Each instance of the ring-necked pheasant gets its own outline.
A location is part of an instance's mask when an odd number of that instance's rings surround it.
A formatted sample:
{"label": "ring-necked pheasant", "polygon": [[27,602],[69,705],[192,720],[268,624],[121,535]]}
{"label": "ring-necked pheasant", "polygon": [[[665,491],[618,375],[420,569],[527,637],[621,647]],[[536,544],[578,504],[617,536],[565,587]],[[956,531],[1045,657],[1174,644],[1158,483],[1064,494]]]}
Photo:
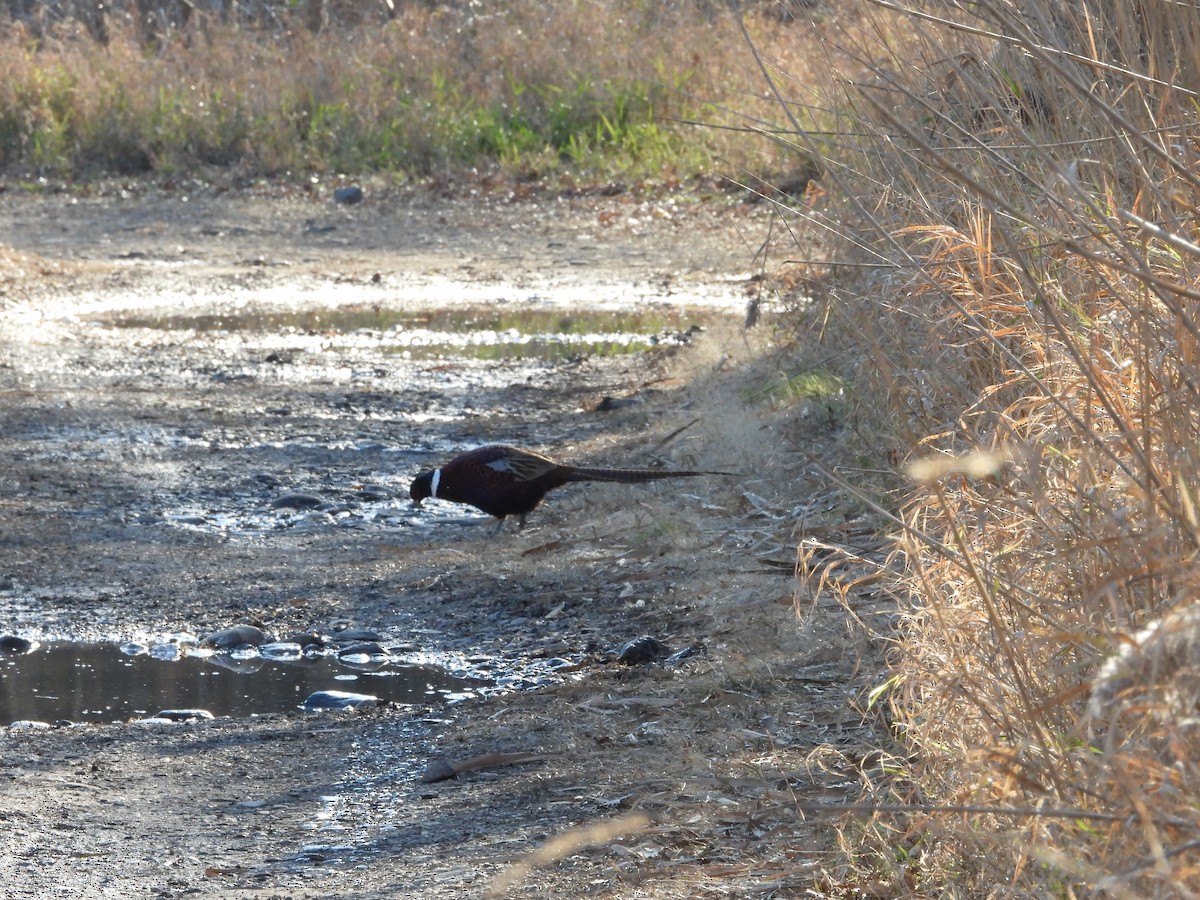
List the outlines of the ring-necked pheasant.
{"label": "ring-necked pheasant", "polygon": [[671,478],[732,474],[721,472],[579,467],[561,464],[538,453],[507,445],[489,445],[459,454],[439,468],[419,474],[412,483],[409,494],[418,508],[425,498],[443,499],[471,505],[498,519],[497,531],[507,516],[519,516],[520,528],[524,527],[527,514],[537,507],[549,491],[571,482],[596,481],[635,483]]}

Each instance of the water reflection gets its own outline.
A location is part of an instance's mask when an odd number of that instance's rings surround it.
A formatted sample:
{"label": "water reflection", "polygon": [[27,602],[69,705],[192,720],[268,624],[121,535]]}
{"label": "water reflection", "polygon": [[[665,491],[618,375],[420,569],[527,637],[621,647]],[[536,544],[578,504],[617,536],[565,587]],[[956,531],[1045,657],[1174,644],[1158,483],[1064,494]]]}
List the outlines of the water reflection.
{"label": "water reflection", "polygon": [[350,691],[402,703],[437,703],[471,692],[479,683],[456,677],[440,668],[421,665],[390,665],[372,672],[351,670],[333,657],[304,658],[286,662],[259,660],[239,671],[217,664],[229,661],[220,655],[206,658],[185,656],[169,662],[151,655],[127,656],[115,644],[54,642],[26,655],[0,657],[0,726],[19,720],[106,722],[151,716],[167,708],[203,708],[217,715],[240,716],[298,710],[312,692],[326,690]]}
{"label": "water reflection", "polygon": [[503,305],[468,305],[425,310],[395,309],[376,304],[279,311],[241,310],[232,312],[153,315],[142,311],[112,313],[93,320],[98,326],[225,334],[268,334],[303,346],[304,339],[321,338],[318,347],[326,351],[337,345],[379,344],[384,353],[418,359],[436,359],[449,356],[496,361],[527,359],[553,362],[582,357],[636,354],[655,347],[685,344],[697,332],[720,317],[712,311],[658,306],[626,310],[586,309],[575,310]]}
{"label": "water reflection", "polygon": [[148,328],[171,331],[192,330],[203,332],[295,332],[325,334],[345,334],[360,330],[381,331],[426,331],[446,333],[474,332],[577,335],[612,333],[647,335],[709,322],[714,316],[709,312],[671,307],[657,307],[621,310],[589,309],[568,310],[543,307],[494,305],[468,305],[416,310],[371,304],[269,311],[247,310],[225,313],[156,315],[143,312],[117,312],[94,319],[100,324],[126,328]]}

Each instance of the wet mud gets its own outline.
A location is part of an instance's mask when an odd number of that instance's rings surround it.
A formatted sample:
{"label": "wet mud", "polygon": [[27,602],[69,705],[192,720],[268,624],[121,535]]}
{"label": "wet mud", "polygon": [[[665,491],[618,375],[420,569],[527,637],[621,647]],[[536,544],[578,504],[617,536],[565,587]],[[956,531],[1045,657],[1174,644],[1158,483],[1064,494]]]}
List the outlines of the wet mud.
{"label": "wet mud", "polygon": [[[714,198],[454,199],[393,190],[346,209],[318,196],[159,193],[148,188],[83,197],[0,194],[0,633],[42,642],[32,654],[0,657],[0,717],[51,726],[0,729],[0,880],[8,897],[471,897],[550,836],[635,812],[648,814],[624,841],[596,841],[513,888],[514,896],[696,896],[761,880],[813,883],[802,860],[829,840],[778,807],[778,842],[755,849],[723,812],[763,803],[756,791],[811,789],[838,797],[854,779],[805,769],[813,748],[873,739],[851,707],[862,677],[862,647],[848,652],[842,612],[825,608],[798,626],[788,569],[796,506],[811,503],[803,455],[821,452],[821,435],[794,438],[747,408],[743,386],[720,387],[719,372],[755,365],[751,341],[736,326],[753,281],[754,245],[772,233],[767,212]],[[353,672],[334,650],[318,659],[330,680],[230,688],[208,718],[156,717],[163,709],[205,707],[203,695],[129,690],[119,701],[87,700],[70,682],[102,680],[79,653],[117,649],[115,667],[148,664],[210,683],[240,677],[199,657],[153,658],[174,634],[201,635],[243,624],[276,634],[370,629],[388,664]],[[525,531],[486,535],[492,520],[465,506],[407,503],[410,478],[462,449],[502,440],[584,463],[737,469],[745,477],[680,487],[579,486],[553,494]],[[29,658],[70,673],[43,694],[77,694],[70,709],[18,706],[8,695]],[[343,711],[305,708],[305,697],[323,689],[377,695],[382,702]],[[716,783],[755,767],[780,771],[757,787]],[[376,688],[405,671],[420,685],[403,696]],[[296,660],[258,659],[258,672],[283,672]],[[812,672],[800,697],[791,671]],[[430,766],[458,777],[428,783]]]}

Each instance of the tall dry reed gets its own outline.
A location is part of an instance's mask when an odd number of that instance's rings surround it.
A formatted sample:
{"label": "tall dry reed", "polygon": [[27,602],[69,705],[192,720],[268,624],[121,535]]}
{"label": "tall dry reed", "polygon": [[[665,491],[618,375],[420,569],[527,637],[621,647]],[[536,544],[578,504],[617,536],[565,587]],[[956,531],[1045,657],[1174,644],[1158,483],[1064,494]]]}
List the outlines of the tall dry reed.
{"label": "tall dry reed", "polygon": [[[836,200],[825,218],[797,205],[787,213],[841,234],[840,254],[861,273],[830,293],[827,338],[857,350],[851,367],[868,413],[859,430],[909,462],[913,480],[902,501],[878,500],[901,534],[897,560],[904,617],[893,643],[889,704],[907,765],[877,785],[886,808],[852,839],[862,865],[895,893],[924,893],[953,879],[970,895],[1185,895],[1200,891],[1200,615],[1195,612],[1200,542],[1200,337],[1195,309],[1200,298],[1200,120],[1200,15],[1192,3],[984,0],[977,3],[879,4],[831,38],[854,67],[832,69],[821,95],[840,123],[835,137],[811,137],[798,119],[791,141],[826,147],[827,188]],[[784,108],[792,108],[791,83],[763,58]]]}

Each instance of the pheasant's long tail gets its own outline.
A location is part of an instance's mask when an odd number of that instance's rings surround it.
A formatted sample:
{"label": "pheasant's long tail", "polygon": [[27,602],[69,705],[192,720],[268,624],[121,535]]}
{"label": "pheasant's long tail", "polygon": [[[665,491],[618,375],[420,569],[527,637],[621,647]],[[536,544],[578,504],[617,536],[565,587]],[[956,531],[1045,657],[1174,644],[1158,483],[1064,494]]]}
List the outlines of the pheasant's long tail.
{"label": "pheasant's long tail", "polygon": [[566,475],[566,481],[572,482],[595,481],[629,483],[638,483],[671,478],[692,477],[711,475],[720,476],[728,476],[734,473],[706,471],[678,471],[654,469],[626,469],[570,467]]}

